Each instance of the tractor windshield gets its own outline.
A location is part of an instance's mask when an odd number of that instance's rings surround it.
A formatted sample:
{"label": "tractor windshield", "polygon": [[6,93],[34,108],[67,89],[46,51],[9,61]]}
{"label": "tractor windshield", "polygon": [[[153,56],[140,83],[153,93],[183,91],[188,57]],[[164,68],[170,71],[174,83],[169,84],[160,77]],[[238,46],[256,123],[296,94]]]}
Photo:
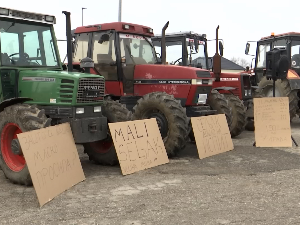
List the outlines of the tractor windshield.
{"label": "tractor windshield", "polygon": [[[179,38],[166,38],[166,58],[167,62],[173,65],[177,65],[184,66],[190,65],[196,67],[201,67],[199,68],[207,69],[205,49],[205,42],[201,41],[199,41],[199,46],[198,51],[197,53],[193,41],[193,39],[186,38],[186,49],[183,49],[183,45],[182,38],[178,39]],[[155,48],[156,52],[159,53],[161,52],[161,39],[153,41]],[[185,54],[186,60],[182,60]]]}
{"label": "tractor windshield", "polygon": [[12,67],[16,66],[29,67],[55,67],[59,66],[57,58],[57,51],[56,47],[53,42],[53,34],[51,25],[23,21],[11,20],[0,20],[0,58],[2,66],[8,66]]}
{"label": "tractor windshield", "polygon": [[188,38],[186,39],[188,51],[188,65],[190,65],[201,68],[206,69],[207,69],[206,62],[205,46],[205,42],[203,41],[198,41],[199,47],[198,46],[198,51],[197,53],[195,48],[194,41],[194,40]]}
{"label": "tractor windshield", "polygon": [[293,40],[291,43],[291,66],[292,68],[296,68],[299,69],[300,67],[300,40]]}
{"label": "tractor windshield", "polygon": [[126,59],[126,63],[131,64],[154,64],[158,61],[157,60],[154,48],[152,46],[151,38],[146,37],[138,35],[126,34],[121,34],[123,33],[119,34],[120,42],[121,53],[121,57]]}

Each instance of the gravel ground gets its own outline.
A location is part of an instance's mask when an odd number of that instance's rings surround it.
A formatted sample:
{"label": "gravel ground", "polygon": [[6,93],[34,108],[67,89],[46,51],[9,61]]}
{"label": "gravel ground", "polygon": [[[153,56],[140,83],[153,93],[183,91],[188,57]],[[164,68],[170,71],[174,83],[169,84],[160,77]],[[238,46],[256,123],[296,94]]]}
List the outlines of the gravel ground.
{"label": "gravel ground", "polygon": [[[40,208],[33,188],[14,185],[4,178],[4,174],[0,171],[0,201],[1,205],[0,212],[1,224],[97,224],[101,225],[112,224],[125,225],[202,224],[256,224],[300,224],[300,194],[299,190],[300,182],[300,148],[265,149],[252,147],[254,139],[254,133],[245,131],[242,135],[234,139],[235,150],[200,160],[198,159],[196,147],[192,142],[179,157],[171,160],[169,164],[163,165],[126,176],[122,175],[119,167],[106,167],[93,164],[82,153],[82,149],[79,145],[79,151],[86,180],[71,188]],[[296,122],[293,126],[293,135],[300,144],[300,124]]]}

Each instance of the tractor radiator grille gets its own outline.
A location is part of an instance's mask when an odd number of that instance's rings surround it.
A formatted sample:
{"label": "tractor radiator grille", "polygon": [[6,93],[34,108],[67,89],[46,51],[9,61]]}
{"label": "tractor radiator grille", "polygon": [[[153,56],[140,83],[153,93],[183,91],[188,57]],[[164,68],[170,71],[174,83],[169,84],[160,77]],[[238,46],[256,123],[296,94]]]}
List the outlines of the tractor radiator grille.
{"label": "tractor radiator grille", "polygon": [[[77,97],[77,103],[83,103],[98,102],[102,102],[104,97],[105,89],[105,82],[103,78],[81,78],[79,81]],[[97,95],[96,97],[94,96]]]}
{"label": "tractor radiator grille", "polygon": [[210,91],[211,93],[212,87],[210,86],[198,86],[195,93],[193,101],[193,103],[197,103],[198,101],[199,94],[207,94],[209,97]]}

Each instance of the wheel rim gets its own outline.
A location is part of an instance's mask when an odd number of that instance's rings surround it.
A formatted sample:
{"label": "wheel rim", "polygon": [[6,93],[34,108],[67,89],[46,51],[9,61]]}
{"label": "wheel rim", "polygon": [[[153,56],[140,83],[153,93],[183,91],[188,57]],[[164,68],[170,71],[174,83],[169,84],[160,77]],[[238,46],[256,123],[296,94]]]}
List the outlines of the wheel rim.
{"label": "wheel rim", "polygon": [[162,113],[158,110],[150,110],[146,112],[145,112],[143,116],[144,120],[145,119],[155,118],[157,122],[162,138],[165,142],[165,140],[168,135],[169,131],[168,125],[168,121],[166,117],[165,117],[163,113]]}
{"label": "wheel rim", "polygon": [[[107,138],[103,140],[98,141],[90,143],[90,147],[94,150],[93,151],[99,154],[104,154],[108,152],[111,148],[113,144],[113,142],[110,131],[108,128],[107,135]],[[107,119],[107,127],[108,127],[108,123],[112,123]]]}
{"label": "wheel rim", "polygon": [[26,162],[24,156],[22,155],[18,155],[14,154],[11,148],[11,144],[13,139],[17,139],[17,134],[22,133],[21,129],[16,124],[12,123],[9,123],[4,126],[1,136],[1,150],[3,158],[6,164],[12,171],[17,172],[21,171],[25,166]]}

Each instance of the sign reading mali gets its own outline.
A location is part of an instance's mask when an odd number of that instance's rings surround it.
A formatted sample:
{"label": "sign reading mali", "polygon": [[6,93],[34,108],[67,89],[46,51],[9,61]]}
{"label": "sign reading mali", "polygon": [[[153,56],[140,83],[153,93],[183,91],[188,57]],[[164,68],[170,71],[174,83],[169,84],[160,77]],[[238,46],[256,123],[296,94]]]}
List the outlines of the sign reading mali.
{"label": "sign reading mali", "polygon": [[116,150],[122,172],[123,175],[131,174],[135,172],[160,165],[168,163],[169,161],[163,141],[155,118],[150,119],[123,122],[113,123],[108,123],[109,127]]}
{"label": "sign reading mali", "polygon": [[199,117],[192,117],[191,120],[194,134],[198,151],[199,157],[201,159],[214,155],[229,151],[234,149],[234,148],[226,118],[224,114],[217,114],[219,115],[214,115]]}
{"label": "sign reading mali", "polygon": [[85,180],[85,178],[74,141],[71,129],[69,123],[65,123],[63,124],[41,129],[23,133],[17,135],[27,164],[38,199],[41,206],[48,202],[58,195],[81,181]]}
{"label": "sign reading mali", "polygon": [[289,102],[288,97],[267,97],[263,98],[254,98],[254,115],[255,131],[255,135],[256,147],[292,147],[291,132],[290,123],[289,106]]}

